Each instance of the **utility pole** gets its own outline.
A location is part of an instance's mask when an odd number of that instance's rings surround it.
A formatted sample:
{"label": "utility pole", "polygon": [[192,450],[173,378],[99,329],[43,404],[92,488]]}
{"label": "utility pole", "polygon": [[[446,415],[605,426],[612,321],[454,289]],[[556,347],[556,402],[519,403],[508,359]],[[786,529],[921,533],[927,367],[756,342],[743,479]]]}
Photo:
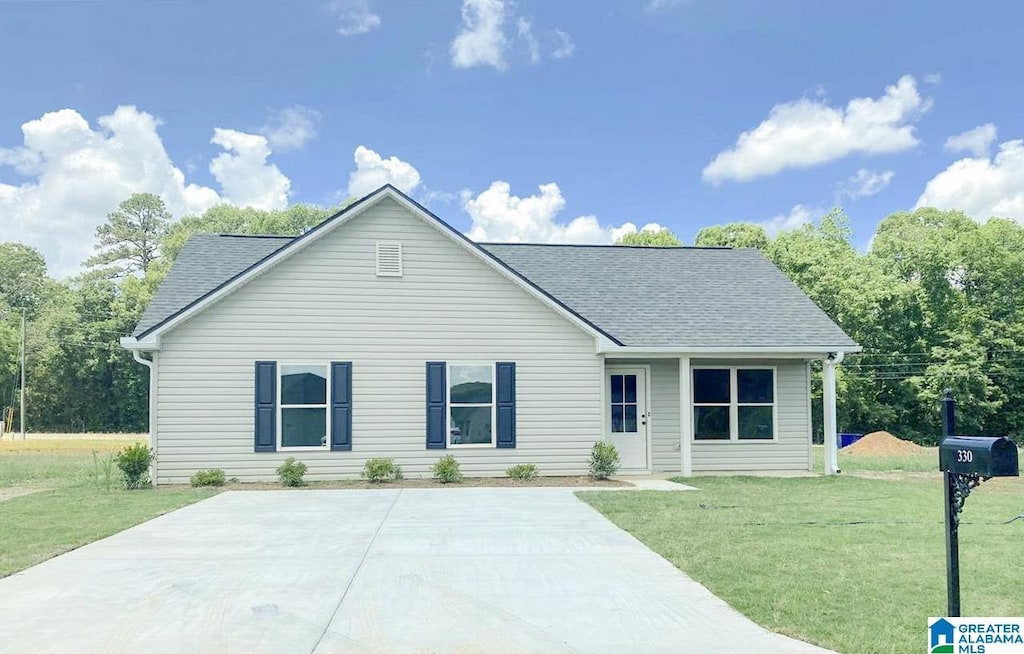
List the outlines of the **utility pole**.
{"label": "utility pole", "polygon": [[20,361],[21,365],[20,394],[20,431],[22,440],[26,440],[25,419],[25,393],[26,371],[26,312],[23,307],[21,318],[21,336]]}

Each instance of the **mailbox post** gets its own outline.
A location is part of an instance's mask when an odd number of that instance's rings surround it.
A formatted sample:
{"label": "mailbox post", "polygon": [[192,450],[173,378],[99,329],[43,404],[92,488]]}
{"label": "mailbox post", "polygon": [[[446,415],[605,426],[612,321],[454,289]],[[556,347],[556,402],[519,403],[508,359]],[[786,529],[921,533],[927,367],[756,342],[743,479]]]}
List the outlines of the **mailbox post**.
{"label": "mailbox post", "polygon": [[[960,617],[959,549],[958,538],[959,508],[957,508],[957,476],[953,472],[943,469],[945,509],[945,514],[947,569],[947,617]],[[953,436],[955,432],[955,401],[952,397],[952,392],[947,389],[942,400],[942,441]],[[940,441],[940,468],[942,450]],[[958,505],[962,507],[962,499]]]}
{"label": "mailbox post", "polygon": [[948,617],[960,617],[959,557],[958,536],[959,515],[970,492],[982,482],[994,477],[1019,476],[1018,452],[1016,444],[1008,438],[966,437],[955,436],[955,402],[951,395],[951,391],[947,390],[943,401],[943,436],[939,448],[939,462],[944,478],[945,516],[947,564],[947,583]]}

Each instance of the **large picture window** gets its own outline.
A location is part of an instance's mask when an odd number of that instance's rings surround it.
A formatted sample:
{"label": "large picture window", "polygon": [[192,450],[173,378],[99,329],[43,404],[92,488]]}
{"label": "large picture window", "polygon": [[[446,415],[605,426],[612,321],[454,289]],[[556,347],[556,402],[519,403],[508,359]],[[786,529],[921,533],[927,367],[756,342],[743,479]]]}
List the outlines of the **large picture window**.
{"label": "large picture window", "polygon": [[279,449],[299,448],[306,449],[328,448],[328,368],[327,364],[317,365],[284,364],[279,366],[280,375],[278,388],[280,393],[279,402],[280,412]]}
{"label": "large picture window", "polygon": [[494,445],[494,364],[448,364],[448,430],[450,446],[471,445]]}
{"label": "large picture window", "polygon": [[775,436],[775,368],[716,367],[712,368],[694,368],[693,374],[694,441],[750,441],[773,440]]}

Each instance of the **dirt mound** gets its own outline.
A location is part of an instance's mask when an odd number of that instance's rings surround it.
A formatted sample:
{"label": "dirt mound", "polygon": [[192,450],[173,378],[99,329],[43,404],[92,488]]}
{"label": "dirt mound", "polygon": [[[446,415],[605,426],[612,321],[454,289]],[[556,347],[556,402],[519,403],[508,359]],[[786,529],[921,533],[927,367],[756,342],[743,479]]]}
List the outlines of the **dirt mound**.
{"label": "dirt mound", "polygon": [[909,455],[923,453],[927,449],[910,441],[900,439],[885,431],[876,431],[866,435],[842,451],[848,453],[864,455],[878,455],[882,456],[893,455]]}

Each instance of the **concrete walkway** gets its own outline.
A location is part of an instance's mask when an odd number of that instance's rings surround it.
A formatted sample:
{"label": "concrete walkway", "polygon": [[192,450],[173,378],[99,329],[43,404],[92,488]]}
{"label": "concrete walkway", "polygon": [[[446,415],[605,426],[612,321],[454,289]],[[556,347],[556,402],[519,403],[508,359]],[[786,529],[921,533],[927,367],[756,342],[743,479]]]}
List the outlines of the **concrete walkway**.
{"label": "concrete walkway", "polygon": [[618,475],[612,478],[615,480],[625,482],[632,485],[625,487],[611,487],[601,490],[647,490],[673,492],[690,491],[699,490],[695,487],[670,481],[671,475],[655,474],[645,474],[643,475]]}
{"label": "concrete walkway", "polygon": [[26,652],[240,652],[544,652],[600,652],[805,653],[825,651],[766,631],[753,624],[564,489],[453,488],[441,489],[227,492],[54,559],[0,581],[0,648]]}

